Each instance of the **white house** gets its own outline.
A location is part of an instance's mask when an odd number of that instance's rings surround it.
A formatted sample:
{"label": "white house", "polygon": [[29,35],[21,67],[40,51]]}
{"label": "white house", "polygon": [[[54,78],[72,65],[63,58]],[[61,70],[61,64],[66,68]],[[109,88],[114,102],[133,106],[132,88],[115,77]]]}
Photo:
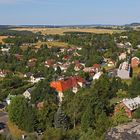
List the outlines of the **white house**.
{"label": "white house", "polygon": [[121,63],[117,71],[117,76],[121,78],[122,79],[130,79],[130,72],[131,68],[130,70],[130,64],[128,62],[125,62]]}
{"label": "white house", "polygon": [[119,56],[119,60],[123,60],[126,59],[127,56],[126,53],[121,53]]}
{"label": "white house", "polygon": [[6,102],[9,106],[10,104],[12,99],[16,97],[16,95],[11,95],[9,94],[6,99]]}
{"label": "white house", "polygon": [[8,53],[10,49],[11,48],[3,48],[2,46],[1,51],[3,52],[7,52]]}
{"label": "white house", "polygon": [[97,80],[96,79],[98,80],[103,73],[101,72],[96,73],[93,77],[93,80]]}
{"label": "white house", "polygon": [[0,70],[0,77],[4,78],[5,77],[7,73],[4,71]]}
{"label": "white house", "polygon": [[37,77],[31,76],[30,82],[33,83],[37,83],[42,80],[46,78],[42,77]]}
{"label": "white house", "polygon": [[125,106],[132,111],[138,108],[139,106],[140,108],[140,96],[137,97],[132,99],[123,99],[123,101],[122,101]]}
{"label": "white house", "polygon": [[33,90],[33,88],[30,88],[26,90],[23,94],[23,96],[27,99],[31,99],[31,94]]}

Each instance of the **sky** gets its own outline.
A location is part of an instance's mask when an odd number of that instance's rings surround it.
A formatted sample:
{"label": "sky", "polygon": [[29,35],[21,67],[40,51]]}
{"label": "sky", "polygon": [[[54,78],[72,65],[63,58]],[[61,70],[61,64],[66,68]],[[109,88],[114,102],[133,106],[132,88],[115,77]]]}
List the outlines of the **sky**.
{"label": "sky", "polygon": [[0,0],[0,25],[84,25],[84,24],[88,25],[95,24],[109,24],[120,25],[127,24],[135,22],[140,22],[140,0]]}

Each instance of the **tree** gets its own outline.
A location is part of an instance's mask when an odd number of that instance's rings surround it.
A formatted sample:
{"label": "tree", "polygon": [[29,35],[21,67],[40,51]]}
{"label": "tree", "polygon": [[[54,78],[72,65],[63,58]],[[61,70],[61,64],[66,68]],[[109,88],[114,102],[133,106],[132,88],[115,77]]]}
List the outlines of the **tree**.
{"label": "tree", "polygon": [[139,108],[133,113],[133,117],[137,119],[140,119],[140,108]]}
{"label": "tree", "polygon": [[30,132],[34,131],[34,123],[35,117],[33,108],[29,105],[28,101],[23,97],[22,96],[18,96],[16,97],[12,100],[10,105],[8,107],[9,118],[11,122],[12,122],[19,127],[19,128],[28,132]]}
{"label": "tree", "polygon": [[140,83],[140,80],[137,78],[135,76],[132,80],[132,82],[130,86],[129,87],[129,91],[128,89],[129,94],[131,97],[135,97],[139,95],[140,95],[140,85],[139,87]]}
{"label": "tree", "polygon": [[37,130],[42,129],[40,130],[45,130],[49,128],[54,126],[54,116],[57,110],[57,106],[52,100],[49,100],[45,101],[42,109],[36,110],[36,122],[35,129]]}
{"label": "tree", "polygon": [[102,137],[107,130],[111,125],[111,123],[105,112],[101,112],[101,113],[97,118],[96,116],[95,130],[95,136],[100,137]]}
{"label": "tree", "polygon": [[60,75],[62,71],[61,70],[61,69],[58,65],[57,68],[56,72],[59,76]]}
{"label": "tree", "polygon": [[128,122],[129,120],[130,122],[130,120],[126,114],[124,107],[123,107],[120,105],[118,105],[118,108],[117,112],[115,112],[112,118],[113,124],[114,125],[116,126],[117,125]]}
{"label": "tree", "polygon": [[61,128],[67,130],[69,127],[68,117],[66,116],[60,107],[59,107],[55,115],[54,120],[54,124],[55,128]]}
{"label": "tree", "polygon": [[60,129],[51,128],[47,129],[44,135],[43,140],[63,140],[64,138],[63,131]]}
{"label": "tree", "polygon": [[82,114],[81,123],[81,127],[83,131],[87,132],[90,127],[93,127],[93,123],[96,123],[94,122],[95,120],[93,112],[93,108],[92,110],[91,106],[88,105],[88,106],[85,111],[83,115]]}
{"label": "tree", "polygon": [[49,100],[47,99],[51,100],[56,101],[56,93],[50,86],[49,80],[51,79],[46,79],[44,80],[43,80],[38,83],[33,91],[33,92],[31,96],[31,101],[33,104],[44,101],[45,99]]}

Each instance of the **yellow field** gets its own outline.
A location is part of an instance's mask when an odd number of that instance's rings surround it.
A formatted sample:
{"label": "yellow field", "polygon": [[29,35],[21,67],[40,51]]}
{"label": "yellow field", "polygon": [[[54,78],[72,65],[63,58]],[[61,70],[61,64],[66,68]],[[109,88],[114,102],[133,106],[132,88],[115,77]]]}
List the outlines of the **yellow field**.
{"label": "yellow field", "polygon": [[4,44],[2,43],[4,43],[3,40],[4,39],[9,37],[7,36],[0,36],[0,43]]}
{"label": "yellow field", "polygon": [[81,32],[94,33],[99,34],[110,33],[110,34],[118,32],[123,32],[120,30],[102,29],[89,28],[85,29],[75,28],[76,29],[68,28],[15,28],[17,29],[13,29],[11,30],[26,31],[30,31],[35,33],[37,32],[41,32],[43,34],[50,34],[54,35],[55,34],[63,35],[65,31],[66,32]]}

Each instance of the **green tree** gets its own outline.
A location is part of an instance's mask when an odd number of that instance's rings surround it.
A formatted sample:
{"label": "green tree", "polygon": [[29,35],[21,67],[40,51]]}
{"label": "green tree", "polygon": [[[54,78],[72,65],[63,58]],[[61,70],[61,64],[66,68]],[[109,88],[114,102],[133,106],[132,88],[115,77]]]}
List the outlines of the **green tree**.
{"label": "green tree", "polygon": [[139,119],[140,117],[140,108],[139,108],[133,113],[133,117],[137,119]]}
{"label": "green tree", "polygon": [[118,111],[114,113],[113,118],[112,116],[113,125],[117,125],[125,123],[129,121],[130,121],[130,120],[126,114],[124,107],[123,107],[120,105],[118,105]]}
{"label": "green tree", "polygon": [[28,132],[30,132],[34,131],[34,123],[35,117],[33,108],[29,105],[28,101],[23,97],[22,96],[18,96],[16,97],[12,100],[10,105],[8,107],[8,112],[10,121],[12,122],[19,127],[19,128]]}
{"label": "green tree", "polygon": [[66,115],[60,107],[59,107],[55,115],[54,120],[54,124],[55,128],[61,128],[65,130],[67,130],[69,127],[68,117]]}
{"label": "green tree", "polygon": [[47,130],[46,131],[44,135],[43,140],[63,140],[64,138],[63,131],[60,129],[50,128]]}
{"label": "green tree", "polygon": [[36,121],[35,125],[36,124],[35,126],[37,130],[42,129],[40,130],[45,130],[49,128],[54,126],[54,116],[57,110],[57,105],[53,102],[51,101],[53,100],[48,100],[44,102],[44,105],[42,109],[36,110]]}
{"label": "green tree", "polygon": [[94,122],[95,120],[92,107],[88,105],[88,106],[85,111],[83,115],[82,114],[81,122],[81,126],[83,131],[87,132],[90,127],[93,127],[93,123],[96,123]]}
{"label": "green tree", "polygon": [[140,79],[139,81],[138,77],[134,77],[132,80],[132,82],[130,86],[129,87],[129,91],[128,89],[129,94],[131,97],[135,97],[139,95],[140,95],[140,85],[139,87],[140,83]]}
{"label": "green tree", "polygon": [[109,116],[108,118],[105,112],[103,112],[96,118],[95,129],[95,136],[96,136],[101,138],[107,130],[111,125],[111,121],[109,120]]}

